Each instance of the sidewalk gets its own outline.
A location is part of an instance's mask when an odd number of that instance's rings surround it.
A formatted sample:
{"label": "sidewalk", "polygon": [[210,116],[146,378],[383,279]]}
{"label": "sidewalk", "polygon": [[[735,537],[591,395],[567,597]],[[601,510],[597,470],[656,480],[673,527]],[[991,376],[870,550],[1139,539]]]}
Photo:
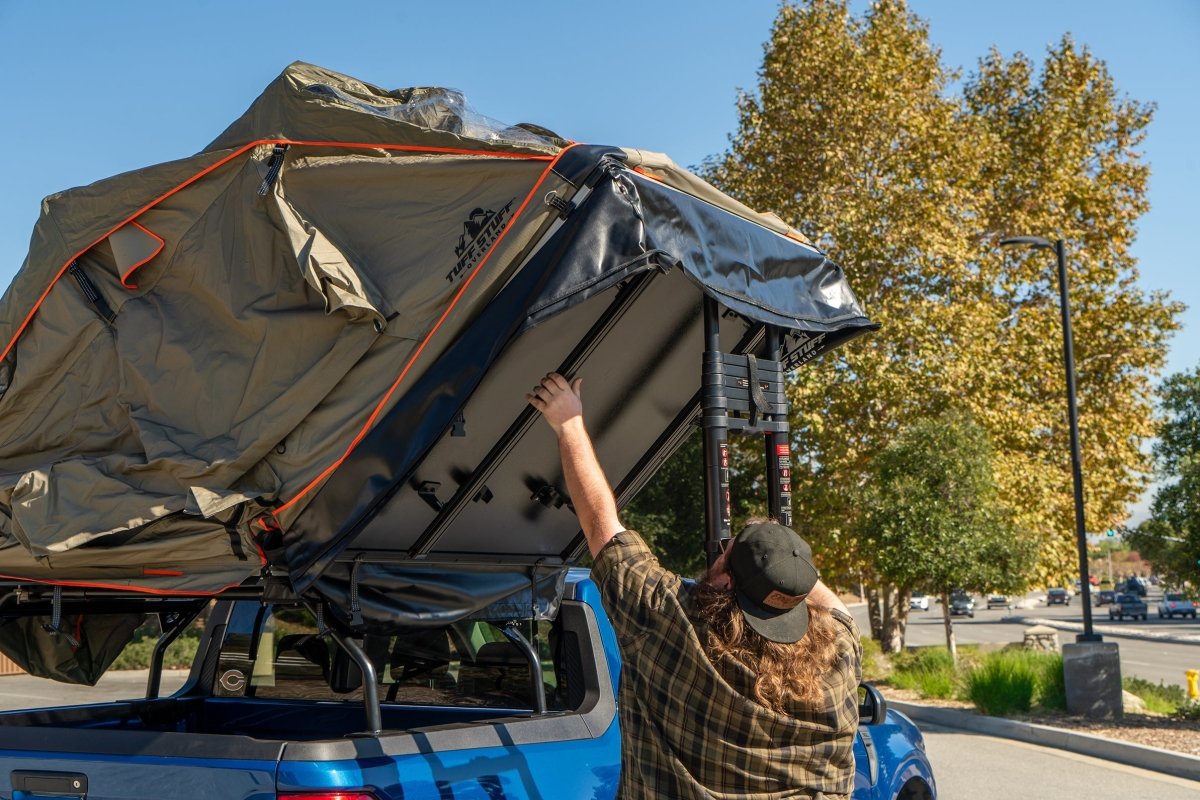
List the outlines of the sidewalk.
{"label": "sidewalk", "polygon": [[972,733],[1014,740],[1089,756],[1200,782],[1200,757],[1183,754],[1162,749],[1046,725],[981,715],[974,712],[889,699],[886,701],[890,707],[903,713],[919,725],[932,725]]}
{"label": "sidewalk", "polygon": [[[1105,636],[1123,637],[1153,641],[1163,641],[1184,644],[1200,644],[1200,631],[1193,634],[1183,634],[1168,632],[1161,632],[1148,628],[1109,624],[1093,624],[1093,630]],[[1061,630],[1077,632],[1083,631],[1082,623],[1052,618],[1018,615],[1002,617],[1001,622],[1015,622],[1030,625],[1042,625]]]}

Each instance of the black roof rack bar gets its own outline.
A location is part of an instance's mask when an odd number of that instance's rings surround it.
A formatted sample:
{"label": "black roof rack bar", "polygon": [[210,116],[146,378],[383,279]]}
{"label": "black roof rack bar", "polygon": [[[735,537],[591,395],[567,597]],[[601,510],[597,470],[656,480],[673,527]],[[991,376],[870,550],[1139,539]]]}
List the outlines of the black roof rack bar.
{"label": "black roof rack bar", "polygon": [[[368,550],[347,548],[334,559],[334,563],[351,563],[358,561],[368,564],[390,564],[403,563],[410,566],[426,566],[430,568],[442,568],[448,565],[463,566],[495,566],[498,562],[496,557],[488,558],[488,553],[473,553],[460,557],[440,553],[436,561],[415,560],[410,557],[408,550]],[[495,554],[504,556],[504,563],[519,566],[541,566],[545,567],[566,566],[557,559],[535,554],[514,556],[506,554]]]}
{"label": "black roof rack bar", "polygon": [[[126,589],[60,586],[65,609],[68,601],[86,601],[90,603],[123,603],[139,604],[146,613],[153,613],[156,606],[168,607],[200,600],[261,600],[265,598],[272,601],[296,600],[296,596],[287,579],[282,576],[268,576],[254,579],[258,582],[231,587],[217,592],[173,593],[166,595]],[[48,609],[56,585],[38,582],[0,581],[0,591],[7,590],[6,595],[16,599],[0,604],[0,616],[11,611],[4,606],[10,604],[27,609],[22,614],[27,614],[30,606],[44,601]],[[87,610],[97,613],[94,606],[89,606]]]}
{"label": "black roof rack bar", "polygon": [[[61,607],[63,613],[117,614],[175,613],[188,611],[195,603],[200,602],[201,606],[206,605],[208,598],[194,598],[165,600],[156,598],[68,598],[64,597]],[[0,608],[0,620],[12,619],[33,616],[49,616],[52,612],[52,602],[48,599],[10,603]]]}
{"label": "black roof rack bar", "polygon": [[[504,458],[536,420],[539,412],[527,404],[517,418],[459,488],[409,550],[410,558],[421,558],[428,554],[445,531],[462,510],[472,501]],[[570,377],[593,351],[606,332],[614,326],[659,271],[649,270],[625,282],[614,299],[559,367],[557,372]]]}

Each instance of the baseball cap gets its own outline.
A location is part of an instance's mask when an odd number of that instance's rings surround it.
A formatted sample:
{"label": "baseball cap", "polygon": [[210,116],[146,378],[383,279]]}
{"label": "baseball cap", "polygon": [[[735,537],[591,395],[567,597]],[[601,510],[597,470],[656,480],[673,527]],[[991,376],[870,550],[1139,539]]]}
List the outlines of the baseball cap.
{"label": "baseball cap", "polygon": [[811,547],[791,529],[774,522],[762,522],[747,526],[733,541],[728,557],[728,564],[739,606],[747,623],[759,634],[772,641],[784,643],[796,642],[803,638],[809,628],[809,612],[805,599],[820,578],[812,562]]}

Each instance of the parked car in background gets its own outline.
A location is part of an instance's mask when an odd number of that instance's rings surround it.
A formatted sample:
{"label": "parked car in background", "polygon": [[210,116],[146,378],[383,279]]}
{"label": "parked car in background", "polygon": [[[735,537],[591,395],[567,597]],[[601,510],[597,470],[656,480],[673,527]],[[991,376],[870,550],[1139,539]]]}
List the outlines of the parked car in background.
{"label": "parked car in background", "polygon": [[986,607],[989,611],[994,608],[1007,608],[1010,602],[1008,596],[998,595],[991,595],[987,598]]}
{"label": "parked car in background", "polygon": [[1148,608],[1146,603],[1141,598],[1134,594],[1124,593],[1117,596],[1114,603],[1110,605],[1108,611],[1110,619],[1139,618],[1143,620],[1147,619]]}
{"label": "parked car in background", "polygon": [[1157,606],[1157,616],[1160,618],[1189,617],[1196,620],[1197,614],[1196,607],[1192,600],[1179,593],[1167,593]]}
{"label": "parked car in background", "polygon": [[1112,604],[1115,600],[1116,592],[1110,589],[1102,589],[1095,593],[1094,598],[1095,596],[1094,604],[1097,606]]}
{"label": "parked car in background", "polygon": [[930,601],[929,596],[919,592],[914,592],[910,598],[910,610],[919,610],[928,611],[930,606]]}
{"label": "parked car in background", "polygon": [[975,600],[965,593],[955,593],[950,596],[950,616],[965,615],[974,618]]}
{"label": "parked car in background", "polygon": [[1047,605],[1056,605],[1054,604],[1070,605],[1071,594],[1064,588],[1055,587],[1048,590],[1047,597]]}

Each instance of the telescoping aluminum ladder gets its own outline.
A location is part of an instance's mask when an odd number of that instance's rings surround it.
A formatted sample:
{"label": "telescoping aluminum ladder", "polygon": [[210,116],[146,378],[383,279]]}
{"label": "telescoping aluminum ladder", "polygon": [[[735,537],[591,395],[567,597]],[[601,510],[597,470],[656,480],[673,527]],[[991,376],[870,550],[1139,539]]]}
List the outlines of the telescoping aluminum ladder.
{"label": "telescoping aluminum ladder", "polygon": [[717,559],[731,535],[730,461],[729,434],[762,435],[764,439],[769,516],[786,526],[791,527],[791,464],[788,428],[788,404],[785,388],[786,364],[780,360],[782,339],[780,329],[766,325],[762,357],[724,353],[720,347],[720,308],[716,300],[706,296],[703,305],[705,344],[702,381],[701,422],[704,433],[704,466],[706,509],[706,555],[710,565]]}

